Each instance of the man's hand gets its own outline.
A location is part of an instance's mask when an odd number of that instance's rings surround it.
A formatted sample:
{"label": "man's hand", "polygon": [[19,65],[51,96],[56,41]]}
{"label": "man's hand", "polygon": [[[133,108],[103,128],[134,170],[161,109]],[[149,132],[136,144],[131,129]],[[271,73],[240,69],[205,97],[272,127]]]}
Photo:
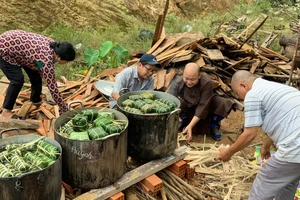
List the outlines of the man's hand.
{"label": "man's hand", "polygon": [[233,155],[229,150],[229,148],[219,148],[219,154],[217,158],[215,159],[218,161],[228,161],[230,160],[232,155]]}
{"label": "man's hand", "polygon": [[185,127],[185,128],[182,133],[185,134],[187,134],[187,143],[189,143],[191,141],[192,137],[192,128],[189,126]]}
{"label": "man's hand", "polygon": [[261,157],[264,161],[265,158],[266,160],[271,157],[270,152],[270,146],[262,145],[260,149]]}

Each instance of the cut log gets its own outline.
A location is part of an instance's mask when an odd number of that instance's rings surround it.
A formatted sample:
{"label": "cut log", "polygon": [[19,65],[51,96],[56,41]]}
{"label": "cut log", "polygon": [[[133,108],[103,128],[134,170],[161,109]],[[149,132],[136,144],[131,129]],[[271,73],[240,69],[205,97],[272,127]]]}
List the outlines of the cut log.
{"label": "cut log", "polygon": [[22,106],[18,112],[17,115],[25,119],[26,119],[29,112],[31,108],[33,103],[30,101],[26,101]]}
{"label": "cut log", "polygon": [[39,122],[32,121],[28,120],[10,119],[0,119],[0,130],[8,129],[10,128],[27,129],[35,129],[39,128]]}

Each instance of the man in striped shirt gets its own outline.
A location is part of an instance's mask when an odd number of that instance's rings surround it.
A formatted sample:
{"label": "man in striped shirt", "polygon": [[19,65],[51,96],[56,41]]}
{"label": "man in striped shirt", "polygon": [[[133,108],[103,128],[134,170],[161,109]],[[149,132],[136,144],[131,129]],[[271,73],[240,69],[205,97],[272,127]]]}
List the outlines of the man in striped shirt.
{"label": "man in striped shirt", "polygon": [[[234,144],[227,148],[221,148],[217,160],[228,161],[232,155],[248,146],[254,139],[257,135],[260,126],[268,137],[261,147],[261,155],[263,159],[268,159],[257,175],[252,187],[249,199],[254,200],[271,200],[274,198],[277,200],[293,200],[300,178],[300,92],[295,88],[285,85],[257,78],[251,73],[247,71],[241,70],[232,76],[231,86],[234,92],[242,99],[244,99],[245,113],[245,126],[244,131]],[[274,156],[270,157],[270,146],[275,143],[277,150]]]}

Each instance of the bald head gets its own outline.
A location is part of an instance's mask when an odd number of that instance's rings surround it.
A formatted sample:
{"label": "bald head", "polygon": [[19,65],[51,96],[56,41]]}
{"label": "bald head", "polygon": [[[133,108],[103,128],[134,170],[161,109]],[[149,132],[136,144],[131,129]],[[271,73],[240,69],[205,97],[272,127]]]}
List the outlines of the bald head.
{"label": "bald head", "polygon": [[242,83],[252,84],[253,82],[256,78],[251,72],[244,70],[240,70],[238,71],[234,74],[232,78],[231,83],[232,86],[237,84]]}
{"label": "bald head", "polygon": [[199,81],[200,75],[200,67],[195,63],[189,63],[187,64],[186,65],[183,74],[183,80],[187,87],[192,87],[196,85]]}
{"label": "bald head", "polygon": [[186,65],[184,69],[184,73],[189,74],[197,74],[197,76],[199,75],[200,71],[200,66],[199,68],[198,64],[194,63],[190,63],[186,64]]}

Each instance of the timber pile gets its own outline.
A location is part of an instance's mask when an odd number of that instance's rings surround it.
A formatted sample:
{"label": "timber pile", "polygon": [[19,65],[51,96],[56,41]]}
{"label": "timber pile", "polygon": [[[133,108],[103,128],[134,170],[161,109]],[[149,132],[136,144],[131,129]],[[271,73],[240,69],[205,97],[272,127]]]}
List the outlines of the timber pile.
{"label": "timber pile", "polygon": [[[290,59],[283,56],[262,45],[257,50],[246,44],[241,45],[232,39],[224,35],[207,38],[204,38],[201,33],[183,33],[181,34],[173,34],[162,36],[148,52],[156,56],[158,61],[162,64],[163,69],[158,71],[156,75],[155,89],[165,91],[169,86],[171,82],[177,74],[182,74],[182,69],[187,62],[195,62],[201,67],[202,71],[207,73],[215,83],[215,87],[220,95],[228,97],[235,97],[229,86],[231,78],[235,71],[242,69],[244,70],[248,70],[257,75],[279,82],[286,82],[289,78],[291,66],[289,65]],[[129,61],[127,65],[133,65],[139,60],[136,58]]]}

